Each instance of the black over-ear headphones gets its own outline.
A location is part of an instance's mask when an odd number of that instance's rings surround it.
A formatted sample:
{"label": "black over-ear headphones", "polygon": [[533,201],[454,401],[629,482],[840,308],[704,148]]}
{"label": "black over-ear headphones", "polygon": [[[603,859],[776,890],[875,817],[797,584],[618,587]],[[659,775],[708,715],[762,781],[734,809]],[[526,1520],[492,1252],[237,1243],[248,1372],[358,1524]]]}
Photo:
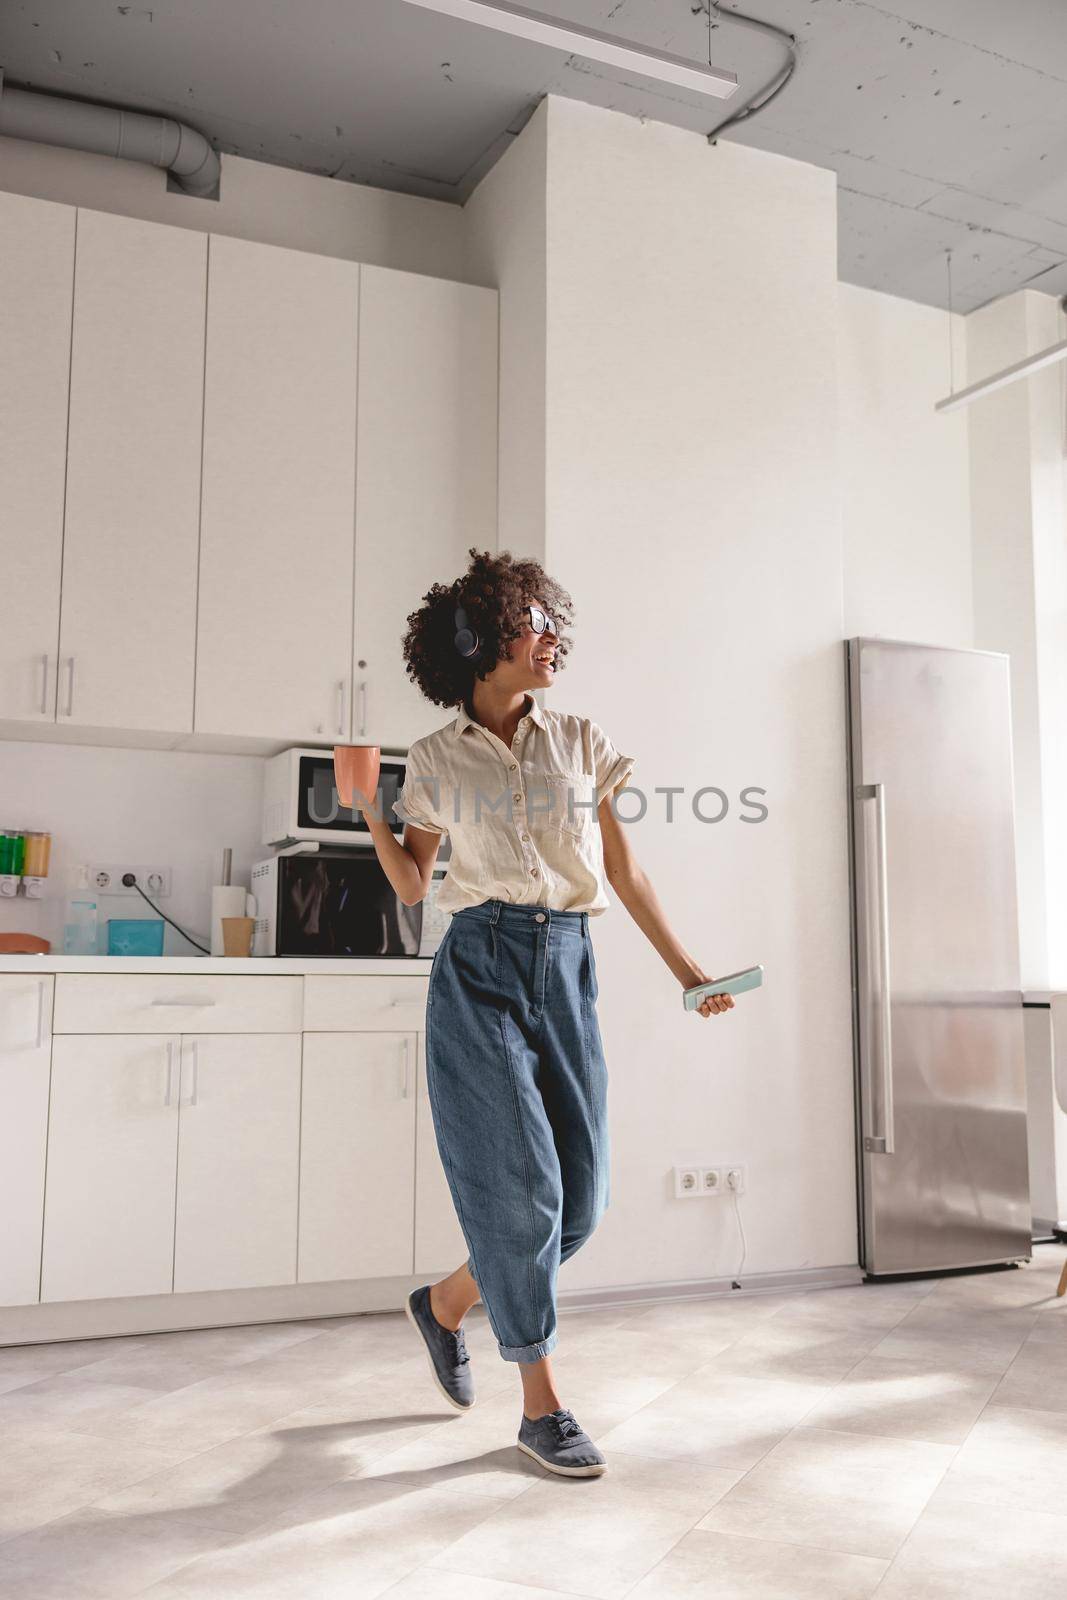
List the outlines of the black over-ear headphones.
{"label": "black over-ear headphones", "polygon": [[455,609],[455,630],[454,641],[456,649],[464,658],[471,659],[478,655],[481,650],[481,641],[476,631],[468,625],[468,619],[464,608],[458,604]]}

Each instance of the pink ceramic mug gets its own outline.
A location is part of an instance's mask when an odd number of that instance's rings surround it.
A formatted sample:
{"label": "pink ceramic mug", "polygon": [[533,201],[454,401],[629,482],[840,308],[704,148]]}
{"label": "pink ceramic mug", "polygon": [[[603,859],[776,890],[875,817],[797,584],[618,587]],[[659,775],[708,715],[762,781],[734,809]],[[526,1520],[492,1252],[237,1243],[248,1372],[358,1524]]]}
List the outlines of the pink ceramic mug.
{"label": "pink ceramic mug", "polygon": [[336,745],[333,753],[336,788],[340,805],[347,809],[352,809],[356,790],[371,804],[375,803],[380,775],[381,753],[378,745]]}

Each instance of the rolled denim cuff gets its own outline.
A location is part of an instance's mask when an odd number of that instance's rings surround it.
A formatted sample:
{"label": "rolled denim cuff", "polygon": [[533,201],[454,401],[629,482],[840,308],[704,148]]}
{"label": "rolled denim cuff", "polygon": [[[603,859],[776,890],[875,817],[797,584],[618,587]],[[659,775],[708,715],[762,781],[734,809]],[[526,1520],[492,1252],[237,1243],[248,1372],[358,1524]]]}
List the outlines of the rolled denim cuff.
{"label": "rolled denim cuff", "polygon": [[555,1348],[558,1342],[558,1332],[554,1331],[546,1340],[523,1346],[513,1347],[497,1346],[502,1359],[521,1363],[531,1363],[541,1360]]}

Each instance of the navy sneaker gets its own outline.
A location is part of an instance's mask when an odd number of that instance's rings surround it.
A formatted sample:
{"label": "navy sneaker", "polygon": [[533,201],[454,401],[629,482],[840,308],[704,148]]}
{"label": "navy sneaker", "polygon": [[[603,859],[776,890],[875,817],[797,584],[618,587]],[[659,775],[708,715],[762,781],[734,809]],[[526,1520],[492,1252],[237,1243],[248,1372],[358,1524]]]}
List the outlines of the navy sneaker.
{"label": "navy sneaker", "polygon": [[405,1310],[408,1317],[421,1336],[426,1347],[434,1380],[442,1394],[456,1409],[467,1410],[474,1404],[475,1398],[463,1328],[453,1331],[442,1326],[431,1312],[430,1285],[413,1290],[406,1299]]}
{"label": "navy sneaker", "polygon": [[518,1448],[530,1456],[540,1465],[555,1473],[571,1476],[598,1476],[606,1470],[607,1464],[604,1456],[578,1423],[569,1409],[559,1408],[535,1420],[530,1420],[523,1411],[518,1438]]}

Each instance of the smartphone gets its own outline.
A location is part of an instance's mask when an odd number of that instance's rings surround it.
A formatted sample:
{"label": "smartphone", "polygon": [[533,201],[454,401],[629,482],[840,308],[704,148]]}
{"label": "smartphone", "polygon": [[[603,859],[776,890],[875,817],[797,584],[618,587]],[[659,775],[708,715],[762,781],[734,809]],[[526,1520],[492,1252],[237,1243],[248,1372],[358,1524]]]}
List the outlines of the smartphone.
{"label": "smartphone", "polygon": [[707,996],[726,993],[734,995],[762,985],[763,969],[762,965],[756,965],[719,979],[683,990],[683,1003],[686,1010],[695,1010]]}

